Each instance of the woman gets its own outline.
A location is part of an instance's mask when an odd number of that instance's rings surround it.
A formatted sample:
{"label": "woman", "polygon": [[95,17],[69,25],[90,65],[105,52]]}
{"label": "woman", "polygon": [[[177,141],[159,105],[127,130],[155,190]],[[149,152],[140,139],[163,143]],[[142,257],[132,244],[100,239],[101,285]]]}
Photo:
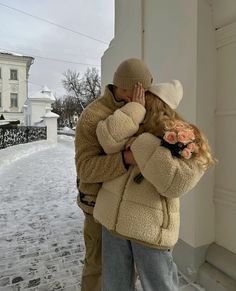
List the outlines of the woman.
{"label": "woman", "polygon": [[[124,160],[131,160],[127,173],[113,180],[104,182],[98,194],[94,211],[94,216],[103,226],[103,240],[102,253],[103,267],[102,271],[103,281],[103,291],[134,290],[134,264],[139,274],[143,290],[178,291],[178,280],[177,269],[172,257],[172,250],[178,239],[180,218],[179,213],[179,197],[183,194],[189,192],[197,183],[202,176],[204,172],[213,161],[207,141],[201,132],[194,126],[186,122],[174,111],[182,98],[183,92],[181,83],[177,79],[173,81],[152,86],[145,95],[141,85],[137,85],[134,90],[132,102],[128,103],[97,125],[97,137],[105,152],[109,154],[119,151],[124,151]],[[182,134],[182,142],[169,139],[174,130],[189,133],[186,135]],[[189,143],[196,145],[194,149],[189,149]],[[186,151],[190,153],[187,157],[183,155]]]}

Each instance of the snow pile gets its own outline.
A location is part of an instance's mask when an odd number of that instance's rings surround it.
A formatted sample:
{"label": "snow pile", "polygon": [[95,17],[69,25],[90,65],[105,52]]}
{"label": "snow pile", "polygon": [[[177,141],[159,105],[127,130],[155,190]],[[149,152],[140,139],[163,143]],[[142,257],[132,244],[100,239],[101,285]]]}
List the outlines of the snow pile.
{"label": "snow pile", "polygon": [[21,144],[13,146],[8,147],[0,150],[0,169],[1,169],[5,166],[10,164],[15,161],[28,156],[36,152],[37,152],[56,146],[55,144],[50,143],[46,140],[42,140],[40,141],[32,142],[25,144]]}
{"label": "snow pile", "polygon": [[72,129],[66,126],[61,129],[57,131],[59,132],[57,133],[62,134],[73,136],[75,135],[75,130]]}
{"label": "snow pile", "polygon": [[61,141],[74,142],[74,138],[75,140],[74,136],[70,136],[62,134],[58,135],[58,141]]}

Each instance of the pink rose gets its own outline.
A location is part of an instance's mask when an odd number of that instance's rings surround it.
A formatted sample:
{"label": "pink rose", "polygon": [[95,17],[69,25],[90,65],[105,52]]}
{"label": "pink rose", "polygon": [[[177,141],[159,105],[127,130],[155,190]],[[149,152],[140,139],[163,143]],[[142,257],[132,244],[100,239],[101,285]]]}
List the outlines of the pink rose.
{"label": "pink rose", "polygon": [[174,128],[178,131],[179,131],[185,128],[185,125],[182,121],[178,120],[175,122],[175,124]]}
{"label": "pink rose", "polygon": [[169,132],[166,132],[163,138],[163,139],[169,143],[170,144],[175,144],[177,141],[177,137],[176,133],[172,131],[167,131]]}
{"label": "pink rose", "polygon": [[187,129],[189,139],[192,140],[196,139],[195,138],[194,130],[193,129],[189,129],[188,131]]}
{"label": "pink rose", "polygon": [[183,130],[183,131],[178,132],[178,141],[183,143],[184,144],[188,144],[186,143],[190,142],[189,133],[187,130]]}
{"label": "pink rose", "polygon": [[193,143],[189,143],[187,146],[188,149],[192,152],[194,152],[196,149],[196,144],[192,142]]}
{"label": "pink rose", "polygon": [[181,154],[185,159],[190,159],[192,155],[191,151],[187,148],[184,148]]}

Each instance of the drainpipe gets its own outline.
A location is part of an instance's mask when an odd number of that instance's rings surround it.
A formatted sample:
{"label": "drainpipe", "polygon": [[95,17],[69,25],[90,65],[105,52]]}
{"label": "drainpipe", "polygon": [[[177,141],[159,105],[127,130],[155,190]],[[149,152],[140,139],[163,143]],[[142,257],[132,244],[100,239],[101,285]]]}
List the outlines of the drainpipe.
{"label": "drainpipe", "polygon": [[144,62],[145,60],[145,28],[144,24],[145,12],[145,0],[141,0],[141,58]]}

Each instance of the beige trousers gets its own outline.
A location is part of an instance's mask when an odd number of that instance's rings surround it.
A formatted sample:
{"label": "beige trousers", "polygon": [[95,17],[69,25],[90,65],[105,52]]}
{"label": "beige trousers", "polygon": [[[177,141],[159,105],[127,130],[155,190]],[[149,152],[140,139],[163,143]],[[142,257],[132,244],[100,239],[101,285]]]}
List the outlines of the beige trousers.
{"label": "beige trousers", "polygon": [[82,275],[81,287],[81,291],[101,291],[101,269],[102,271],[101,262],[101,253],[102,233],[102,229],[100,224],[96,223],[92,215],[86,214],[85,213],[84,230],[84,239],[86,251],[85,256],[84,265]]}

